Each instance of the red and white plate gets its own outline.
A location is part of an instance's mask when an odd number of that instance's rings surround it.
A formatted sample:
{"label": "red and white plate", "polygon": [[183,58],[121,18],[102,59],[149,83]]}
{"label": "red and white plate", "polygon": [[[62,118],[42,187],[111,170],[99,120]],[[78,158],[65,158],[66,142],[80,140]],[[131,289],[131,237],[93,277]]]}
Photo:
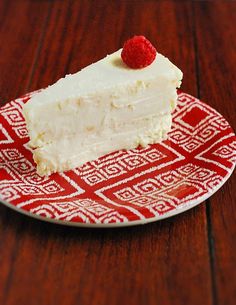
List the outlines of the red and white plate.
{"label": "red and white plate", "polygon": [[47,221],[68,225],[98,227],[124,226],[147,223],[169,217],[185,211],[197,205],[209,197],[223,185],[233,171],[236,161],[236,136],[226,120],[216,111],[196,98],[184,93],[179,93],[178,105],[173,115],[173,124],[169,139],[159,144],[127,151],[118,151],[104,156],[77,169],[43,178],[37,175],[32,153],[27,147],[28,138],[26,126],[21,112],[22,106],[34,93],[30,93],[3,106],[0,110],[0,197],[3,204],[27,215]]}

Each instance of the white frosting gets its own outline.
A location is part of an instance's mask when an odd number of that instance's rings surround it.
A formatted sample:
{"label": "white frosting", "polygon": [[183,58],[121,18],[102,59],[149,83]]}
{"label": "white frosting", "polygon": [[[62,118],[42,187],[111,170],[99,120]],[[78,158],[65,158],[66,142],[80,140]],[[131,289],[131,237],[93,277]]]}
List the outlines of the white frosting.
{"label": "white frosting", "polygon": [[61,79],[53,85],[36,94],[25,104],[23,111],[29,131],[31,147],[35,148],[34,153],[34,158],[38,166],[38,173],[43,175],[58,171],[64,171],[79,166],[87,161],[95,159],[104,154],[119,149],[126,149],[133,148],[140,144],[144,146],[148,144],[160,141],[165,137],[171,126],[171,112],[175,106],[177,97],[176,87],[180,86],[183,73],[161,54],[157,54],[155,61],[149,66],[143,69],[134,70],[127,67],[121,62],[120,50],[89,66],[77,73]]}

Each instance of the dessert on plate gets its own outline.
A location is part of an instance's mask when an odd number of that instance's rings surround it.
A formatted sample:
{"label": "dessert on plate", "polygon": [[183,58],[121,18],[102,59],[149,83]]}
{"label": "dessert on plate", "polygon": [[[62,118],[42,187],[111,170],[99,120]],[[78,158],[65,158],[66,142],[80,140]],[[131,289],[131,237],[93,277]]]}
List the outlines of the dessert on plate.
{"label": "dessert on plate", "polygon": [[29,145],[33,148],[33,158],[37,165],[37,173],[43,176],[72,169],[80,166],[105,154],[122,149],[130,149],[159,142],[167,138],[167,135],[171,128],[171,113],[176,106],[177,98],[176,88],[180,86],[182,78],[182,72],[164,56],[158,53],[148,40],[142,36],[134,36],[125,43],[123,48],[88,66],[75,74],[67,75],[52,85],[35,94],[23,107],[23,114],[25,118],[30,139]]}

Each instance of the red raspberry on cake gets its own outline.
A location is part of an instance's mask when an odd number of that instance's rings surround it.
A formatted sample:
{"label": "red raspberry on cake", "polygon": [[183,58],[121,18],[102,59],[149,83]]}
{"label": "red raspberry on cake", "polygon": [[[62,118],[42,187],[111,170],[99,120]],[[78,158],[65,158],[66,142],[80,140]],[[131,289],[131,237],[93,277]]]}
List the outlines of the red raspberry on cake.
{"label": "red raspberry on cake", "polygon": [[155,60],[156,54],[156,49],[146,37],[142,36],[134,36],[126,41],[124,44],[123,49],[121,55],[123,62],[128,66],[133,69],[140,69],[148,66]]}

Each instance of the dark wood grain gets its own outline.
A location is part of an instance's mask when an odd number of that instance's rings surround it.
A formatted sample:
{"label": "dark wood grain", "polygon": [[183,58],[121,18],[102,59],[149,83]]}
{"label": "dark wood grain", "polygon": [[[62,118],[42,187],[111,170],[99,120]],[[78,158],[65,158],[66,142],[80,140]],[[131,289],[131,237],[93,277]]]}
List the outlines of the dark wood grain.
{"label": "dark wood grain", "polygon": [[[230,2],[224,3],[217,2],[213,3],[195,3],[194,8],[195,13],[199,66],[200,97],[205,100],[222,114],[230,123],[232,127],[236,130],[236,106],[235,102],[236,92],[235,80],[236,46],[236,39],[235,35],[236,25],[236,3]],[[214,294],[215,303],[227,305],[235,304],[236,296],[236,275],[235,271],[236,253],[236,245],[235,241],[236,231],[236,198],[235,194],[236,190],[236,177],[235,172],[230,179],[217,194],[212,197],[207,207],[208,211],[209,234],[211,247],[211,252]]]}
{"label": "dark wood grain", "polygon": [[[203,204],[183,214],[167,220],[139,227],[105,230],[92,230],[58,226],[37,221],[18,214],[0,205],[0,304],[9,305],[28,304],[35,305],[48,304],[69,305],[80,304],[84,305],[125,304],[137,305],[150,304],[172,305],[185,304],[234,304],[236,272],[234,236],[235,232],[234,177],[207,204]],[[121,47],[123,41],[134,34],[144,34],[154,42],[158,49],[176,63],[184,72],[183,90],[192,94],[200,96],[221,112],[231,123],[235,122],[235,110],[232,98],[235,94],[234,78],[235,46],[234,26],[232,21],[235,17],[236,3],[176,1],[44,1],[19,0],[15,1],[1,0],[0,5],[0,41],[6,42],[0,49],[0,95],[2,104],[19,95],[48,85],[67,73],[72,73]],[[233,45],[230,51],[228,41]]]}
{"label": "dark wood grain", "polygon": [[0,42],[1,40],[0,55],[0,105],[11,99],[15,98],[24,93],[28,90],[28,84],[32,74],[42,38],[44,33],[44,26],[48,15],[50,3],[43,1],[32,1],[28,0],[22,1],[16,0],[18,1],[0,1]]}

